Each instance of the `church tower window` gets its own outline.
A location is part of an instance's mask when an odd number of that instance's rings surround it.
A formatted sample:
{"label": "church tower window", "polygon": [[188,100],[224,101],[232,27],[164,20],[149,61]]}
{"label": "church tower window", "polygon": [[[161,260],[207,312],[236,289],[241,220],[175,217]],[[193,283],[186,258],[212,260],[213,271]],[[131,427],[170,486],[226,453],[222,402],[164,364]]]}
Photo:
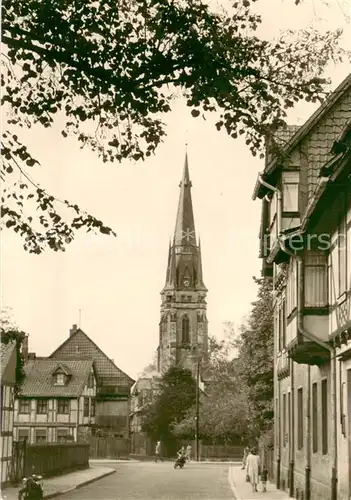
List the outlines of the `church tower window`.
{"label": "church tower window", "polygon": [[184,315],[182,319],[182,343],[188,343],[190,342],[189,323],[189,319],[187,315]]}

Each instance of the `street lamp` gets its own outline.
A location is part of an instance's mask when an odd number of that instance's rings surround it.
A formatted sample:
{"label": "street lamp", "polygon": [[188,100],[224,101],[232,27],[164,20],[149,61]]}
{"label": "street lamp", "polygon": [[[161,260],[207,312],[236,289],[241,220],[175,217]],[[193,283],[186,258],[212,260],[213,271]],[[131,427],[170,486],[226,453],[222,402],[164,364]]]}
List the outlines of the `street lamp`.
{"label": "street lamp", "polygon": [[196,405],[195,426],[195,433],[196,455],[196,461],[199,462],[199,393],[200,387],[199,389],[200,381],[200,358],[198,358],[197,363],[196,384]]}

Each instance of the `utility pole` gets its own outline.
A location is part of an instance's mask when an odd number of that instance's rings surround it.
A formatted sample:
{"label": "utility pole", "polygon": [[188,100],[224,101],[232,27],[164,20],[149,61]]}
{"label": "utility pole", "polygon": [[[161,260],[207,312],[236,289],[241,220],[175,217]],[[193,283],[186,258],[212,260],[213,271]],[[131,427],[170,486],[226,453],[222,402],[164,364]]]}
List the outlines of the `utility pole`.
{"label": "utility pole", "polygon": [[195,431],[196,453],[196,461],[199,462],[199,396],[200,374],[200,359],[198,359],[197,362],[197,367],[196,388],[196,411],[195,422],[196,426]]}

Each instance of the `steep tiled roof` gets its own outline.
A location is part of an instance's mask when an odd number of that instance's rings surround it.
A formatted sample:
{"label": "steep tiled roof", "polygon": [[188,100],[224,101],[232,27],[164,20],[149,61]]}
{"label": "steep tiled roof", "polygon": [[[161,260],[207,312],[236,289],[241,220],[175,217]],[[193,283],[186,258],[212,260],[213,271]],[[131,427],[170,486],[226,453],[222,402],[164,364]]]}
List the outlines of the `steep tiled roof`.
{"label": "steep tiled roof", "polygon": [[[289,154],[311,131],[317,124],[319,125],[324,117],[351,87],[351,72],[343,81],[328,97],[311,117],[287,140],[283,149],[285,153]],[[319,131],[327,135],[332,134],[333,136],[332,140],[335,140],[335,129],[338,129],[339,124],[334,123],[335,127],[332,122],[327,130],[328,126],[323,130]],[[276,168],[277,158],[272,158],[267,166],[266,171],[269,174]],[[350,112],[349,103],[345,103],[346,109],[341,108],[337,113],[344,113],[349,116]],[[317,153],[323,156],[323,162],[325,157],[323,146],[321,153],[318,146],[322,146],[323,138],[321,138],[321,144],[315,145],[318,149]],[[331,121],[335,120],[335,113],[331,113]],[[347,116],[345,116],[345,121],[346,123]],[[331,147],[329,143],[327,147]]]}
{"label": "steep tiled roof", "polygon": [[1,343],[0,346],[0,356],[1,374],[1,378],[3,377],[5,370],[13,352],[16,348],[16,344],[14,342],[10,342],[7,344]]}
{"label": "steep tiled roof", "polygon": [[[47,358],[37,358],[27,362],[24,368],[26,376],[21,391],[21,395],[29,397],[77,397],[81,395],[90,373],[93,366],[93,361],[85,359],[65,360],[64,361]],[[54,385],[53,373],[58,366],[64,366],[70,374],[70,378],[68,384],[64,386],[58,386]]]}
{"label": "steep tiled roof", "polygon": [[91,358],[94,362],[95,367],[99,383],[103,383],[105,385],[114,385],[122,387],[124,386],[129,388],[128,391],[134,382],[134,380],[117,367],[113,361],[95,344],[89,336],[84,333],[81,329],[78,329],[50,355],[50,358],[65,360],[83,356]]}

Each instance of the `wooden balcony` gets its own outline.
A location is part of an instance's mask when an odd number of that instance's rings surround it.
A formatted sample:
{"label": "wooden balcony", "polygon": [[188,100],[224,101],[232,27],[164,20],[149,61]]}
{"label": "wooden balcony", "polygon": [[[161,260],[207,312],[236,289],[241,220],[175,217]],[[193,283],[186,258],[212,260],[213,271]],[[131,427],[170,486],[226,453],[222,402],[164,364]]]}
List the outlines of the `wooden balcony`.
{"label": "wooden balcony", "polygon": [[330,351],[315,342],[310,341],[305,338],[299,333],[298,333],[297,337],[291,341],[287,348],[289,358],[290,358],[295,362],[301,364],[313,365],[320,366],[327,362],[330,358]]}

